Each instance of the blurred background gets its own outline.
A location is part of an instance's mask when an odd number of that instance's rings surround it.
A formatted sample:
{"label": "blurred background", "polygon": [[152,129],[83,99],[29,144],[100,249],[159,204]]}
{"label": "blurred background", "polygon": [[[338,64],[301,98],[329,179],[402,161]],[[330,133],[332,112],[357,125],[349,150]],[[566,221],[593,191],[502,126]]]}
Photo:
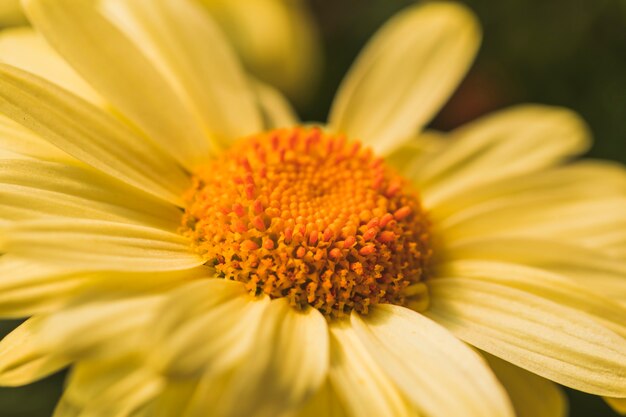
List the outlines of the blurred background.
{"label": "blurred background", "polygon": [[[580,113],[590,125],[595,137],[595,145],[589,156],[626,162],[626,0],[462,0],[476,12],[482,23],[484,34],[483,46],[474,66],[461,87],[432,124],[434,128],[448,130],[490,111],[516,103],[533,102],[569,107]],[[414,2],[409,0],[304,0],[301,5],[310,11],[310,16],[297,5],[297,0],[199,0],[205,4],[235,41],[247,65],[266,81],[276,84],[290,95],[300,116],[305,120],[325,120],[335,90],[360,49],[377,28],[394,13]],[[24,388],[0,389],[0,417],[49,417],[60,394],[64,375],[60,374]],[[617,415],[599,398],[569,390],[571,417],[608,417]],[[16,25],[23,21],[19,14],[4,12],[15,0],[0,1],[0,26]],[[271,29],[266,28],[260,16],[267,7],[273,7]],[[11,330],[18,322],[0,322],[0,337]],[[297,62],[287,62],[290,51],[308,53]],[[267,45],[246,44],[246,39],[258,41],[265,39],[273,45],[268,52]],[[285,73],[274,70],[277,62],[288,68]],[[285,31],[278,42],[276,29],[280,25]],[[253,3],[256,13],[245,13]],[[270,51],[273,61],[267,61]]]}

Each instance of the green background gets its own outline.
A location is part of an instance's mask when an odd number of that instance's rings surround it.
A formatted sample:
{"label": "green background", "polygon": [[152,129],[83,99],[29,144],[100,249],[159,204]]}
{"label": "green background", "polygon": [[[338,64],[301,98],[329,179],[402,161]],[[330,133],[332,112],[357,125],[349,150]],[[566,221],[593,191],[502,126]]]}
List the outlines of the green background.
{"label": "green background", "polygon": [[[433,123],[434,128],[448,130],[489,111],[517,103],[532,102],[563,106],[576,110],[587,120],[596,139],[590,156],[626,162],[626,0],[473,0],[464,2],[478,14],[484,33],[483,45],[474,67],[458,91]],[[360,48],[381,24],[394,13],[413,2],[406,0],[311,0],[310,4],[321,30],[325,49],[325,69],[320,86],[309,103],[297,107],[303,120],[324,120],[335,90]],[[49,417],[60,394],[63,378],[60,374],[26,387],[0,390],[0,417]],[[596,397],[569,390],[571,417],[593,417],[616,416],[602,400]],[[0,336],[8,332],[18,322],[0,322]]]}

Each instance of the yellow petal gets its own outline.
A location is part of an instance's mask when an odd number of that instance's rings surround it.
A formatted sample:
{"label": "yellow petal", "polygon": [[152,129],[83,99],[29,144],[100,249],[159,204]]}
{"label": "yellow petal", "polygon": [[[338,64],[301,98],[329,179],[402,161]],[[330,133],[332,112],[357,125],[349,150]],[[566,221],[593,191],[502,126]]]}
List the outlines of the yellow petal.
{"label": "yellow petal", "polygon": [[259,325],[262,314],[269,304],[268,299],[254,300],[241,283],[219,279],[209,279],[189,284],[174,292],[157,315],[158,321],[150,333],[151,344],[160,346],[149,359],[155,368],[167,375],[200,377],[204,372],[211,376],[218,375],[232,368],[254,346],[256,329]]}
{"label": "yellow petal", "polygon": [[[438,223],[445,221],[452,224],[459,219],[465,218],[506,205],[513,205],[530,200],[537,201],[538,205],[555,200],[569,201],[589,199],[595,199],[609,195],[626,194],[626,169],[621,165],[605,161],[597,161],[588,160],[557,167],[531,174],[527,174],[520,177],[505,178],[492,183],[487,186],[471,187],[455,194],[454,198],[440,205],[430,207],[431,214],[436,218]],[[410,175],[416,179],[419,175],[419,169]]]}
{"label": "yellow petal", "polygon": [[298,417],[318,417],[322,416],[329,417],[349,417],[349,416],[344,409],[335,391],[327,381],[310,400],[303,407],[296,415]]}
{"label": "yellow petal", "polygon": [[77,300],[71,305],[54,313],[42,316],[35,338],[41,350],[51,355],[63,354],[71,358],[87,357],[94,358],[104,358],[115,357],[125,352],[133,351],[141,347],[145,340],[142,330],[153,320],[156,310],[163,301],[164,295],[149,295],[129,296],[117,294],[113,294],[94,300]]}
{"label": "yellow petal", "polygon": [[105,99],[143,130],[161,147],[176,158],[178,162],[190,169],[210,157],[212,150],[198,117],[167,79],[162,72],[139,46],[135,44],[98,9],[101,2],[94,0],[78,2],[71,0],[25,0],[23,4],[30,21],[35,27],[69,64]]}
{"label": "yellow petal", "polygon": [[622,415],[626,415],[626,398],[605,398],[606,402],[612,407],[614,411]]}
{"label": "yellow petal", "polygon": [[559,241],[531,238],[487,238],[477,239],[447,246],[445,258],[450,259],[477,259],[516,263],[543,269],[571,279],[585,288],[587,292],[592,292],[610,298],[626,300],[626,289],[623,284],[623,278],[626,273],[626,264],[618,259],[613,259],[599,251]]}
{"label": "yellow petal", "polygon": [[411,7],[388,22],[365,48],[346,77],[339,90],[331,111],[329,124],[332,131],[344,133],[351,137],[360,139],[380,153],[386,153],[407,138],[415,135],[431,118],[458,84],[468,68],[478,47],[480,37],[478,24],[469,10],[453,3],[430,3]]}
{"label": "yellow petal", "polygon": [[423,165],[446,145],[446,140],[445,135],[439,132],[431,130],[423,131],[418,137],[409,139],[393,150],[385,159],[385,160],[406,178],[415,178],[420,169]]}
{"label": "yellow petal", "polygon": [[24,15],[21,9],[20,4],[20,0],[5,0],[0,3],[0,26],[5,27],[15,25],[22,25],[27,23]]}
{"label": "yellow petal", "polygon": [[266,129],[272,129],[296,126],[298,123],[298,118],[290,104],[280,92],[269,85],[256,81],[254,84],[258,102],[264,116]]}
{"label": "yellow petal", "polygon": [[89,169],[45,162],[22,160],[20,161],[3,161],[0,167],[0,218],[18,220],[48,217],[64,217],[116,221],[147,225],[175,232],[180,223],[181,212],[174,206]]}
{"label": "yellow petal", "polygon": [[55,417],[63,417],[71,415],[87,415],[93,417],[127,417],[150,401],[160,393],[164,384],[160,378],[141,366],[140,360],[130,355],[111,360],[89,361],[79,362],[73,369],[70,375],[66,389],[55,412]]}
{"label": "yellow petal", "polygon": [[104,106],[103,99],[47,44],[45,40],[30,27],[23,27],[4,30],[0,33],[0,61],[32,73],[46,79],[97,105]]}
{"label": "yellow petal", "polygon": [[513,416],[514,414],[504,391],[480,356],[475,353],[446,330],[422,315],[402,307],[390,305],[375,306],[368,315],[362,318],[354,312],[351,317],[351,324],[365,347],[381,367],[418,410],[429,416]]}
{"label": "yellow petal", "polygon": [[225,0],[200,0],[225,32],[251,73],[283,91],[295,100],[306,100],[316,85],[321,67],[322,56],[319,44],[320,40],[313,19],[308,10],[307,2],[300,0],[248,0],[244,2]]}
{"label": "yellow petal", "polygon": [[0,274],[3,278],[0,282],[0,316],[18,318],[44,313],[51,313],[71,304],[80,299],[103,297],[120,292],[121,287],[128,294],[144,294],[169,290],[172,287],[191,280],[208,277],[210,272],[204,267],[181,271],[137,273],[84,273],[69,265],[60,268],[24,260],[5,253],[0,259]]}
{"label": "yellow petal", "polygon": [[617,230],[621,231],[626,223],[626,196],[608,194],[602,197],[577,199],[564,199],[556,193],[553,197],[539,193],[535,195],[529,193],[497,201],[473,211],[467,211],[438,224],[447,241],[451,242],[490,237],[529,237],[557,239],[592,247],[601,246],[602,239]]}
{"label": "yellow petal", "polygon": [[359,337],[357,333],[349,323],[337,322],[330,325],[331,335],[331,360],[329,376],[331,385],[343,404],[349,415],[363,417],[377,417],[384,416],[407,417],[416,415],[414,410],[379,364],[374,356],[369,353],[365,344]]}
{"label": "yellow petal", "polygon": [[517,417],[566,417],[568,410],[567,398],[563,390],[554,383],[522,369],[489,354],[484,355],[490,366],[500,381],[505,387],[514,406]]}
{"label": "yellow petal", "polygon": [[191,269],[204,263],[200,257],[191,252],[189,244],[185,238],[174,233],[143,226],[92,220],[68,219],[50,219],[18,222],[6,227],[0,236],[0,251],[13,254],[17,256],[54,265],[68,266],[85,271],[162,271]]}
{"label": "yellow petal", "polygon": [[15,386],[27,384],[51,374],[67,366],[70,361],[59,353],[52,355],[45,351],[38,342],[36,335],[41,323],[41,317],[36,317],[28,320],[0,341],[0,386]]}
{"label": "yellow petal", "polygon": [[436,278],[429,283],[431,302],[427,315],[447,328],[464,341],[527,370],[566,386],[599,395],[618,396],[626,395],[626,340],[592,320],[587,314],[558,304],[530,293],[498,284],[463,278]]}
{"label": "yellow petal", "polygon": [[120,27],[128,34],[178,90],[193,113],[198,115],[214,142],[214,152],[238,138],[261,131],[263,127],[260,112],[255,102],[249,81],[230,46],[217,27],[200,6],[189,0],[139,0],[135,1],[105,0],[102,4],[105,12],[112,20],[120,23]]}
{"label": "yellow petal", "polygon": [[17,122],[34,131],[53,144],[80,160],[114,177],[122,180],[145,191],[174,203],[180,203],[182,193],[188,186],[188,177],[175,162],[115,118],[74,95],[43,80],[10,66],[0,65],[0,111]]}
{"label": "yellow petal", "polygon": [[80,164],[77,160],[72,157],[51,144],[31,131],[7,117],[0,115],[0,151],[3,152],[2,159],[28,158],[32,158],[51,161],[62,162],[68,164]]}
{"label": "yellow petal", "polygon": [[595,320],[616,333],[626,338],[626,324],[623,319],[626,315],[626,308],[608,298],[597,295],[563,276],[540,269],[498,261],[472,260],[463,260],[449,261],[437,267],[437,275],[449,277],[461,277],[481,281],[492,282],[521,290],[588,314]]}
{"label": "yellow petal", "polygon": [[273,301],[264,313],[259,326],[257,339],[254,344],[254,348],[233,371],[227,386],[222,392],[217,410],[225,410],[223,415],[256,417],[289,415],[299,409],[320,387],[327,376],[329,361],[328,328],[325,318],[316,309],[310,309],[305,312],[296,312],[285,299],[278,299]]}
{"label": "yellow petal", "polygon": [[477,120],[450,133],[448,146],[421,168],[414,178],[420,189],[424,189],[425,206],[434,207],[453,199],[457,193],[503,179],[534,172],[586,151],[590,144],[590,135],[586,126],[580,117],[568,110],[553,107],[534,105],[524,105],[503,110]]}

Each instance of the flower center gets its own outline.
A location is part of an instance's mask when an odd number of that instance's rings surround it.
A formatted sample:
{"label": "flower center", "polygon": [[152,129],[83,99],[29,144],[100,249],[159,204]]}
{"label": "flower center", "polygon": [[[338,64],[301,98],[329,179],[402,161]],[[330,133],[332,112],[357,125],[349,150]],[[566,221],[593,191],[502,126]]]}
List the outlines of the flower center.
{"label": "flower center", "polygon": [[314,307],[330,318],[339,318],[354,310],[365,315],[372,304],[387,303],[405,305],[416,301],[424,291],[423,277],[431,254],[428,221],[415,194],[410,190],[406,181],[357,142],[347,142],[345,137],[327,134],[316,128],[295,128],[270,131],[241,140],[226,153],[195,172],[192,187],[184,197],[187,204],[181,227],[182,233],[191,239],[193,247],[222,278],[243,282],[252,294],[266,294],[273,298],[286,297],[295,308]]}

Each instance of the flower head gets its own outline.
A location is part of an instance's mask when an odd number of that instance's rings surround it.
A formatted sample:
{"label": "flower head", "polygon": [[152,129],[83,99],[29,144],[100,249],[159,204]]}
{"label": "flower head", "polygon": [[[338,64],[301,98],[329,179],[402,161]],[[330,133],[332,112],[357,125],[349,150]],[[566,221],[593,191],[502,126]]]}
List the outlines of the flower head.
{"label": "flower head", "polygon": [[[556,383],[619,400],[626,397],[625,305],[614,294],[624,288],[626,173],[622,167],[600,162],[570,162],[589,146],[587,128],[568,110],[532,105],[504,110],[447,134],[420,131],[458,83],[474,56],[480,37],[476,21],[466,8],[446,2],[410,7],[386,24],[362,53],[339,90],[326,125],[297,122],[284,99],[272,89],[251,83],[213,22],[188,0],[29,0],[24,3],[31,22],[57,52],[28,36],[5,36],[5,45],[37,45],[39,54],[17,47],[0,50],[0,57],[15,66],[0,65],[0,108],[2,125],[0,175],[2,225],[0,271],[0,313],[9,317],[33,316],[0,343],[0,384],[25,384],[73,363],[72,374],[56,415],[149,416],[416,416],[513,416],[562,415],[566,405]],[[542,393],[529,399],[527,387],[535,387]]]}

